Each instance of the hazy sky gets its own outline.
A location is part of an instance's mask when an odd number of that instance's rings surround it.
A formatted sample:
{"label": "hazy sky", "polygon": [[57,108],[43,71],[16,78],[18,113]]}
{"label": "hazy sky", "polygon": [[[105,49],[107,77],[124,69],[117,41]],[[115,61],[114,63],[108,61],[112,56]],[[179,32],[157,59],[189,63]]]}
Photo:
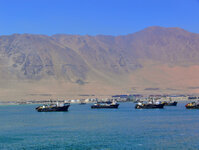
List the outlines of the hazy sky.
{"label": "hazy sky", "polygon": [[199,33],[199,0],[0,0],[0,35],[4,35],[16,33],[25,33],[46,34],[50,35],[58,33],[77,34],[81,34],[97,35],[95,34],[122,35],[132,33],[143,29],[149,26],[178,27],[184,28],[186,30],[193,32]]}

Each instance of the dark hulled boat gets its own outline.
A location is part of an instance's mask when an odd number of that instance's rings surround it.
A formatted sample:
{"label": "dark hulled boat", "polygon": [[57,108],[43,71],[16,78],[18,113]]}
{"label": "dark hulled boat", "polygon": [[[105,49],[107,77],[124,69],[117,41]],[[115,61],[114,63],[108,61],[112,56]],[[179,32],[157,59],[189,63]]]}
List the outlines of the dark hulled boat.
{"label": "dark hulled boat", "polygon": [[135,105],[135,109],[160,109],[164,108],[164,103],[162,103],[159,101],[150,100],[147,102],[139,102]]}
{"label": "dark hulled boat", "polygon": [[141,104],[143,105],[136,104],[135,107],[137,109],[163,109],[164,108],[164,104]]}
{"label": "dark hulled boat", "polygon": [[187,104],[184,106],[188,109],[199,109],[199,104],[195,102],[192,102]]}
{"label": "dark hulled boat", "polygon": [[96,103],[90,107],[93,109],[107,108],[113,108],[117,109],[119,105],[118,103],[112,102],[110,103]]}
{"label": "dark hulled boat", "polygon": [[84,102],[82,102],[78,104],[82,105],[85,105],[87,103]]}
{"label": "dark hulled boat", "polygon": [[177,106],[177,102],[175,100],[174,102],[170,101],[169,102],[165,101],[162,103],[166,106]]}
{"label": "dark hulled boat", "polygon": [[71,104],[65,103],[63,104],[57,104],[43,105],[36,108],[37,111],[40,112],[52,112],[57,111],[61,112],[62,111],[68,111],[68,109],[70,105]]}

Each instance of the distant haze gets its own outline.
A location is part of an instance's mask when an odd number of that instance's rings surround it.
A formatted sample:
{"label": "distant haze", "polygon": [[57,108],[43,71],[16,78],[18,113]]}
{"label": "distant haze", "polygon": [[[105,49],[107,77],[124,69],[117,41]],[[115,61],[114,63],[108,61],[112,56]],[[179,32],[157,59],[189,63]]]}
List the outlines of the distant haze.
{"label": "distant haze", "polygon": [[188,32],[180,28],[167,28],[155,26],[147,28],[141,31],[123,36],[108,36],[102,35],[92,36],[86,35],[87,36],[59,34],[51,36],[26,34],[15,34],[7,36],[0,36],[0,94],[1,96],[0,101],[7,100],[38,99],[61,98],[59,99],[76,98],[83,94],[101,96],[105,96],[115,94],[141,93],[146,94],[178,94],[199,93],[199,80],[198,76],[199,70],[199,35],[197,34]]}

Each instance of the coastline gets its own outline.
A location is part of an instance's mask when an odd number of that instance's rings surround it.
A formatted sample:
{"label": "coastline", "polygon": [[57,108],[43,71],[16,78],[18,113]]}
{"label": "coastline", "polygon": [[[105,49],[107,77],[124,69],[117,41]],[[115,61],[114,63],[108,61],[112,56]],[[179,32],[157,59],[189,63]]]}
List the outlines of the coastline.
{"label": "coastline", "polygon": [[[57,102],[53,101],[53,102],[48,101],[50,102],[44,101],[34,101],[30,102],[24,101],[14,101],[10,102],[12,101],[7,102],[3,101],[2,103],[0,100],[0,106],[4,106],[8,105],[6,106],[22,105],[31,105],[46,104],[59,102],[63,102],[62,100],[58,101],[60,100],[56,101]],[[196,100],[191,100],[185,99],[183,100],[174,100],[177,101],[179,103],[187,102],[198,101],[198,99]],[[129,101],[117,101],[123,103],[130,102],[134,103],[136,101],[131,100]],[[70,104],[79,104],[82,102],[70,102]],[[86,104],[90,104],[95,103],[98,101],[95,101],[91,102],[86,102]],[[148,101],[146,100],[141,100],[144,101]],[[169,100],[165,100],[163,101],[167,101]],[[159,100],[162,101],[164,100]]]}

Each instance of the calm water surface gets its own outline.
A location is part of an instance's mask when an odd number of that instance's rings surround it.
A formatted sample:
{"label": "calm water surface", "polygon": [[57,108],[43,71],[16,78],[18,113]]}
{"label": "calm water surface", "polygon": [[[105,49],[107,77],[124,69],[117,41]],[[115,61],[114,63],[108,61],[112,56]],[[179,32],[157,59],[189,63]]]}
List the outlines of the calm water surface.
{"label": "calm water surface", "polygon": [[90,104],[82,105],[72,104],[68,112],[36,112],[34,108],[38,105],[0,106],[0,149],[12,150],[19,149],[31,150],[43,149],[50,150],[52,149],[69,150],[120,150],[141,149],[139,150],[148,149],[181,149],[199,149],[199,110],[186,110],[184,106],[186,103],[179,103],[177,107],[165,107],[165,109],[159,110],[134,110],[134,103],[121,103],[119,109],[115,110],[105,109],[98,110],[90,109]]}

